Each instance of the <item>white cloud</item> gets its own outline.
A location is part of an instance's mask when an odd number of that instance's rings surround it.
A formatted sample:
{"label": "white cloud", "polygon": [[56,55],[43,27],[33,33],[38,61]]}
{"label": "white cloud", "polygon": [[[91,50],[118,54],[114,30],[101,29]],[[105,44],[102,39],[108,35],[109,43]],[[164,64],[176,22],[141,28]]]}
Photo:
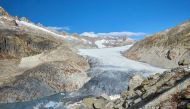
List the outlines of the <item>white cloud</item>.
{"label": "white cloud", "polygon": [[51,29],[59,31],[69,31],[70,29],[70,27],[69,26],[59,27],[52,26],[48,26],[49,29]]}
{"label": "white cloud", "polygon": [[85,33],[81,33],[80,36],[84,36],[95,37],[118,37],[129,36],[127,37],[134,36],[143,36],[147,34],[140,32],[116,32],[102,33],[87,32],[83,32]]}
{"label": "white cloud", "polygon": [[97,37],[98,35],[93,32],[84,32],[79,35],[81,36],[86,36],[93,37]]}

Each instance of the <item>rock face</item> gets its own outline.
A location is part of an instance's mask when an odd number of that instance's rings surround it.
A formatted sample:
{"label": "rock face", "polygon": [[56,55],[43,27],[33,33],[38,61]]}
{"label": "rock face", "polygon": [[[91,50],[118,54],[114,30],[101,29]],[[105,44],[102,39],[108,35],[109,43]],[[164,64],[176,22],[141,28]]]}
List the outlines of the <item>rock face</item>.
{"label": "rock face", "polygon": [[24,101],[34,99],[54,94],[60,92],[70,92],[78,89],[89,79],[83,70],[75,68],[78,66],[68,62],[64,61],[60,62],[58,62],[44,63],[38,66],[33,68],[26,71],[21,75],[15,77],[13,81],[6,84],[3,84],[0,88],[1,93],[0,94],[0,101],[3,102],[7,102]]}
{"label": "rock face", "polygon": [[[149,107],[159,107],[163,108],[168,107],[161,104],[165,101],[170,101],[168,105],[169,106],[173,108],[177,108],[176,105],[177,106],[179,102],[178,100],[174,101],[173,96],[176,94],[183,92],[183,90],[186,90],[189,85],[190,81],[189,80],[190,76],[190,72],[182,68],[175,68],[170,71],[166,71],[162,74],[161,75],[159,74],[154,75],[144,80],[141,85],[134,89],[134,95],[128,95],[129,91],[127,91],[124,95],[123,93],[123,98],[127,98],[127,101],[133,101],[127,106],[130,108],[142,108],[142,107],[146,109]],[[172,104],[175,104],[175,106],[174,105]]]}
{"label": "rock face", "polygon": [[[141,81],[142,79],[139,80],[142,82],[138,86],[133,89],[129,89],[121,94],[121,98],[114,100],[105,99],[101,98],[88,98],[84,99],[82,103],[79,103],[76,109],[79,109],[80,106],[82,106],[86,109],[98,109],[96,108],[105,109],[138,109],[140,108],[145,109],[156,108],[167,109],[165,108],[177,109],[175,108],[185,109],[189,107],[190,93],[190,71],[188,68],[184,68],[180,67],[182,68],[175,68],[171,70],[167,71],[166,71],[162,74],[156,74],[149,77]],[[133,79],[136,78],[140,76],[134,76],[131,80],[131,82],[135,82],[132,84],[137,84],[137,79]]]}
{"label": "rock face", "polygon": [[0,15],[5,16],[9,16],[9,15],[1,6],[0,8]]}
{"label": "rock face", "polygon": [[[0,102],[2,103],[23,101],[35,99],[54,94],[61,92],[71,92],[79,89],[89,79],[85,71],[89,69],[89,65],[87,60],[77,54],[75,49],[71,48],[71,46],[66,42],[64,38],[58,37],[59,35],[50,31],[49,31],[42,27],[39,27],[27,21],[23,18],[20,22],[19,18],[9,16],[7,12],[0,8],[0,66],[0,73],[1,71],[0,80]],[[24,22],[25,25],[21,25],[19,24]]]}
{"label": "rock face", "polygon": [[0,59],[16,59],[27,56],[35,55],[41,53],[46,50],[56,49],[55,48],[63,42],[61,42],[55,38],[46,34],[39,34],[40,32],[40,30],[38,30],[39,32],[33,32],[31,29],[19,26],[17,22],[18,20],[10,16],[9,15],[3,8],[0,8],[0,15],[1,13],[0,20]]}
{"label": "rock face", "polygon": [[16,58],[20,58],[25,56],[29,56],[41,53],[42,52],[45,50],[49,50],[53,49],[57,47],[59,43],[55,40],[52,40],[47,38],[41,37],[37,35],[28,33],[21,30],[3,29],[0,28],[0,58],[3,59]]}
{"label": "rock face", "polygon": [[129,82],[129,90],[133,90],[134,89],[142,83],[143,79],[141,76],[137,75],[136,75],[132,77]]}
{"label": "rock face", "polygon": [[190,62],[188,56],[189,56],[189,52],[190,44],[189,46],[190,40],[190,20],[189,20],[175,27],[153,35],[145,38],[145,39],[138,42],[133,45],[130,49],[125,52],[124,51],[124,56],[125,56],[131,59],[141,61],[152,64],[156,66],[162,67],[165,68],[173,68],[178,66],[178,63],[183,64],[189,64]]}

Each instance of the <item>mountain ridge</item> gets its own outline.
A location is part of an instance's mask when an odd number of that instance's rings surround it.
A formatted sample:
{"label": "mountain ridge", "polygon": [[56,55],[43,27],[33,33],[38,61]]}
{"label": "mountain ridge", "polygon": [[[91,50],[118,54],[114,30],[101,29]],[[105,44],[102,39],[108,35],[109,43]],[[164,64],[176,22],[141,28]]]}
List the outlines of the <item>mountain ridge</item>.
{"label": "mountain ridge", "polygon": [[[11,17],[5,10],[1,8],[0,11],[1,16],[0,17],[0,70],[1,74],[0,79],[0,103],[6,103],[24,101],[41,98],[42,97],[52,95],[61,92],[70,92],[76,90],[82,86],[88,79],[86,72],[89,68],[88,61],[83,57],[77,54],[77,51],[67,42],[68,38],[64,36],[46,29],[46,28],[38,26],[33,23],[25,18]],[[75,79],[79,77],[81,79]]]}
{"label": "mountain ridge", "polygon": [[[128,58],[144,62],[152,64],[156,66],[167,68],[173,68],[178,66],[178,64],[189,64],[190,62],[188,59],[189,50],[190,46],[189,44],[190,42],[190,20],[187,21],[173,28],[168,29],[162,32],[157,33],[153,35],[135,43],[133,47],[132,47],[128,50],[124,52],[124,56],[128,57]],[[184,63],[181,62],[185,61],[184,62]]]}

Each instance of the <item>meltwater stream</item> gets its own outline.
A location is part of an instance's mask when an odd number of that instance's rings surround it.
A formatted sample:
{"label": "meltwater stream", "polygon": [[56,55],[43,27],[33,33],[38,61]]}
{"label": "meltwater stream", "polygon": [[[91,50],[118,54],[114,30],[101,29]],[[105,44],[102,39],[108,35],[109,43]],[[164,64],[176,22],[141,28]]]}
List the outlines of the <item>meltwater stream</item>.
{"label": "meltwater stream", "polygon": [[89,96],[99,96],[103,94],[106,94],[110,96],[119,94],[120,93],[128,88],[128,82],[129,78],[135,74],[139,74],[145,76],[160,72],[162,72],[166,69],[161,69],[150,65],[145,63],[137,62],[126,58],[122,56],[121,52],[125,50],[130,48],[130,44],[129,46],[118,47],[112,48],[90,49],[81,49],[79,50],[79,54],[85,56],[89,59],[89,63],[91,64],[91,68],[88,72],[88,75],[92,78],[85,84],[84,84],[82,88],[75,92],[71,93],[61,93],[50,96],[44,97],[40,99],[36,100],[33,100],[25,102],[12,103],[4,104],[0,104],[0,108],[5,109],[68,109],[65,105],[70,103],[71,104],[81,100],[83,98]]}

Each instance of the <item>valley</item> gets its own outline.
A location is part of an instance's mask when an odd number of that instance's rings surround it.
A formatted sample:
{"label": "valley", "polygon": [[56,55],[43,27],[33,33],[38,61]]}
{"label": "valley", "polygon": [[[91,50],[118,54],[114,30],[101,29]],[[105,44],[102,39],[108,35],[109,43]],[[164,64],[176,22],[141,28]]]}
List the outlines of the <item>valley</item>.
{"label": "valley", "polygon": [[[128,89],[128,82],[130,78],[137,74],[142,75],[145,77],[149,77],[148,76],[156,73],[157,72],[162,72],[167,69],[164,69],[158,68],[147,64],[135,61],[128,59],[123,56],[122,56],[121,52],[131,47],[131,45],[130,45],[125,46],[112,48],[90,49],[79,49],[77,53],[89,59],[90,64],[90,68],[87,72],[88,77],[84,78],[86,76],[79,76],[75,77],[75,79],[80,80],[86,80],[86,82],[80,83],[82,85],[80,89],[76,91],[70,93],[66,93],[62,92],[58,94],[47,97],[44,97],[38,100],[27,101],[22,103],[20,103],[0,104],[0,106],[6,108],[6,109],[10,109],[15,106],[19,106],[19,108],[23,108],[27,105],[27,109],[32,109],[35,107],[39,107],[34,109],[37,109],[46,108],[46,106],[52,103],[53,104],[48,107],[51,108],[64,108],[68,107],[63,105],[68,103],[72,106],[72,103],[77,102],[81,100],[86,97],[96,97],[105,94],[109,96],[114,100],[118,98],[120,98],[120,93]],[[27,63],[31,63],[32,62],[33,63],[29,65],[35,65],[33,64],[34,62],[36,67],[39,63],[39,62],[40,61],[35,59],[40,59],[38,54],[37,56],[33,56],[25,58],[22,60],[20,66],[27,65],[25,64],[22,65],[22,61]],[[80,81],[75,81],[76,84]],[[60,50],[59,48],[59,54],[60,52],[61,48]],[[44,57],[46,56],[41,56]],[[112,57],[111,59],[109,58]]]}
{"label": "valley", "polygon": [[141,40],[135,40],[130,37],[146,34],[139,32],[117,32],[103,33],[85,32],[80,34],[61,31],[51,27],[44,26],[41,24],[33,22],[24,17],[11,16],[0,6],[0,109],[151,109],[149,108],[162,109],[184,109],[190,109],[190,52],[190,22],[189,20],[178,25],[176,27],[170,28],[152,35],[146,36]]}

